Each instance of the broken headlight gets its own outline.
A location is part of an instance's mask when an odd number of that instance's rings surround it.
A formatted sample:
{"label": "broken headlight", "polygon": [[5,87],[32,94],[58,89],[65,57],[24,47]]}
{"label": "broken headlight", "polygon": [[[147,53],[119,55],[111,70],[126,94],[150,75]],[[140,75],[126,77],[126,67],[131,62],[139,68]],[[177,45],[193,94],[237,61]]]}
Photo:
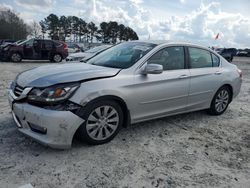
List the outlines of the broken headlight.
{"label": "broken headlight", "polygon": [[29,101],[45,103],[50,103],[61,102],[67,99],[72,96],[72,95],[77,89],[80,85],[79,83],[75,83],[73,84],[65,84],[57,85],[46,88],[33,88],[28,95],[28,99]]}

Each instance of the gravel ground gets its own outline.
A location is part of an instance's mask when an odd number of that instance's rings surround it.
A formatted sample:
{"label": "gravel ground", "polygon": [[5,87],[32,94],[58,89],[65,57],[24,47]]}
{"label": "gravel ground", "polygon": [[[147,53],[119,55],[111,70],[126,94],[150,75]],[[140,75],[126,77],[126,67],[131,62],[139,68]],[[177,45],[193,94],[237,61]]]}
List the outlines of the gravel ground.
{"label": "gravel ground", "polygon": [[4,63],[0,62],[0,182],[0,188],[13,188],[30,183],[35,187],[43,188],[62,187],[72,187],[76,188],[85,187],[207,187],[250,187],[250,181],[250,59],[244,58],[237,58],[233,61],[243,70],[244,79],[240,95],[232,102],[229,108],[223,115],[216,117],[208,115],[202,111],[169,117],[133,125],[121,131],[114,140],[107,144],[98,146],[89,146],[74,140],[72,150],[56,150],[45,147],[26,137],[18,132],[11,116],[5,91],[8,83],[20,72],[30,68],[40,66],[41,62]]}

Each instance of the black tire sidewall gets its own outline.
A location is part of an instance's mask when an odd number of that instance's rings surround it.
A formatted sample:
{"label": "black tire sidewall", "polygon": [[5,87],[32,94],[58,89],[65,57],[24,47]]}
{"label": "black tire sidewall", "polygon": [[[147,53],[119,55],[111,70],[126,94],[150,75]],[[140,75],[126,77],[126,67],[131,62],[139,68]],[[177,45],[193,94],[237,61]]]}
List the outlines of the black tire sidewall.
{"label": "black tire sidewall", "polygon": [[[106,143],[112,140],[118,133],[122,126],[123,122],[124,115],[122,110],[119,104],[114,101],[110,100],[101,100],[103,101],[90,102],[90,103],[86,105],[86,109],[83,112],[82,116],[85,121],[79,128],[78,131],[78,138],[79,138],[83,141],[93,145],[102,144]],[[105,106],[103,105],[108,105],[113,107],[114,108],[115,108],[118,113],[119,117],[119,123],[117,128],[113,134],[108,138],[104,140],[95,140],[90,137],[87,132],[86,127],[86,123],[89,116],[93,110],[101,106]]]}
{"label": "black tire sidewall", "polygon": [[[227,109],[229,105],[231,96],[232,95],[230,89],[226,86],[221,87],[219,90],[218,90],[214,96],[212,101],[211,104],[209,111],[210,114],[215,115],[220,115],[224,113]],[[226,107],[223,111],[219,112],[216,110],[215,103],[216,99],[218,95],[222,90],[226,90],[227,91],[229,95],[229,99],[227,100],[229,100]]]}

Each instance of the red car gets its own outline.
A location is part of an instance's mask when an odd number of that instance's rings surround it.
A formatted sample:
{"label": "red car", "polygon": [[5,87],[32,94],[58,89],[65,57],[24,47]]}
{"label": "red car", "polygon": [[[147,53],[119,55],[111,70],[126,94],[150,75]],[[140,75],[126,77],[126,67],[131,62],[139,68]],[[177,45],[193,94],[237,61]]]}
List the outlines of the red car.
{"label": "red car", "polygon": [[68,56],[68,48],[66,43],[60,41],[37,39],[30,39],[22,42],[18,44],[10,44],[6,46],[1,49],[1,59],[5,60],[9,60],[13,62],[19,62],[23,59],[38,60],[49,60],[52,62],[60,62]]}

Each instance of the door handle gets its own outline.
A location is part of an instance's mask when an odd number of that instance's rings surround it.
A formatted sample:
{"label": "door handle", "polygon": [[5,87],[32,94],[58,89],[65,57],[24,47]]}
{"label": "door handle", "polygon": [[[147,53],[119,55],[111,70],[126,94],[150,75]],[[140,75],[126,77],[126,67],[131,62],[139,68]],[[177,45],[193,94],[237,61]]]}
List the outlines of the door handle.
{"label": "door handle", "polygon": [[216,70],[215,75],[221,75],[222,73],[222,71],[217,71]]}
{"label": "door handle", "polygon": [[180,78],[178,79],[182,79],[190,77],[187,75],[182,75],[178,77]]}

